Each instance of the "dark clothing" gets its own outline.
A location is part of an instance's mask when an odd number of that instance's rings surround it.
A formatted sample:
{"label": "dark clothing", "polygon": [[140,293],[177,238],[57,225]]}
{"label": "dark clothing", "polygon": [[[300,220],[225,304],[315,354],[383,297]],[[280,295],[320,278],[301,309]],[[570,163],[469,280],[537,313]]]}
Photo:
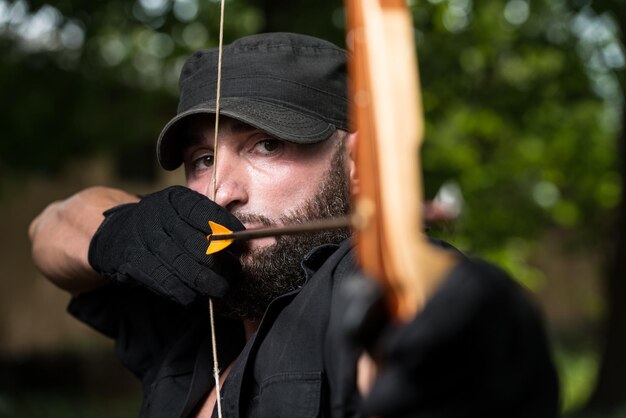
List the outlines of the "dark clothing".
{"label": "dark clothing", "polygon": [[464,260],[454,267],[425,305],[422,311],[410,323],[390,328],[380,340],[378,352],[384,363],[363,407],[369,416],[401,418],[407,417],[470,418],[496,417],[517,418],[557,417],[559,411],[557,378],[549,353],[541,319],[518,285],[498,268],[477,260]]}
{"label": "dark clothing", "polygon": [[[224,417],[248,416],[273,417],[329,416],[327,379],[324,375],[324,350],[334,284],[355,270],[349,254],[350,247],[347,242],[339,250],[333,245],[324,246],[311,253],[303,263],[307,280],[302,288],[277,298],[270,304],[255,336],[245,345],[243,330],[239,324],[226,320],[219,320],[218,343],[218,358],[222,370],[243,349],[222,390],[222,406]],[[110,286],[76,297],[68,308],[73,315],[116,340],[116,350],[123,364],[142,380],[144,396],[141,417],[164,417],[185,416],[193,411],[213,386],[208,306],[204,303],[197,303],[185,309],[138,288],[125,288],[121,286]]]}
{"label": "dark clothing", "polygon": [[[338,318],[346,302],[336,288],[357,271],[351,255],[350,246],[347,242],[340,246],[326,245],[318,248],[307,256],[303,263],[307,278],[304,286],[271,302],[256,334],[245,344],[242,327],[238,323],[222,319],[218,323],[218,356],[222,370],[237,356],[235,364],[222,389],[222,408],[224,417],[360,417],[361,399],[355,387],[356,363],[360,350],[343,339]],[[144,401],[141,412],[142,417],[167,417],[186,416],[195,413],[213,385],[208,310],[206,303],[197,303],[185,308],[163,300],[142,289],[120,286],[107,287],[75,298],[70,305],[70,313],[116,340],[116,349],[121,360],[143,383]],[[544,371],[536,374],[534,364],[524,365],[533,372],[518,376],[515,369],[504,370],[492,383],[505,386],[512,382],[520,383],[528,391],[548,393],[548,403],[556,405],[556,383],[544,336],[536,312],[525,303],[523,313],[530,316],[528,323],[539,330],[530,334],[534,339],[521,345],[536,347],[536,356],[528,357]],[[440,374],[454,380],[454,372],[447,364],[461,372],[460,361],[450,363],[444,360],[432,365],[428,379]],[[424,413],[425,417],[491,416],[481,403],[479,410],[462,415]],[[552,409],[547,405],[539,405],[539,412],[533,418],[557,416],[547,412]],[[464,260],[455,270],[459,277],[471,262]],[[437,398],[429,400],[430,404],[445,403],[439,392],[435,392]],[[454,356],[461,338],[446,354]],[[481,372],[480,363],[466,371]],[[534,403],[533,393],[524,393],[524,397]],[[452,389],[472,392],[471,388],[458,388],[451,385]],[[462,382],[470,383],[473,377],[467,376]],[[462,410],[461,404],[447,410]],[[416,367],[421,373],[430,369]],[[519,361],[516,356],[507,364]],[[488,353],[498,352],[497,346]],[[507,310],[507,306],[496,307]],[[478,362],[487,361],[479,357]]]}

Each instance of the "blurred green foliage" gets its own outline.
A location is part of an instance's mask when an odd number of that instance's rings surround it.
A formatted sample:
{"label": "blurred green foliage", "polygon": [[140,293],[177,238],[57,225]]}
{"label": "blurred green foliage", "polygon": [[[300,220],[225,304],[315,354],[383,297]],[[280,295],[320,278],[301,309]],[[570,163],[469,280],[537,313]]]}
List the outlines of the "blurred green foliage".
{"label": "blurred green foliage", "polygon": [[579,409],[584,406],[584,403],[588,398],[593,390],[599,362],[598,356],[596,352],[590,349],[584,350],[574,350],[570,348],[560,347],[555,351],[555,360],[559,373],[561,389],[561,395],[562,409],[565,411],[571,411]]}
{"label": "blurred green foliage", "polygon": [[[619,117],[622,95],[616,80],[616,71],[624,71],[623,51],[608,15],[596,16],[590,7],[578,12],[557,1],[520,1],[472,3],[461,1],[420,2],[413,10],[417,26],[427,127],[423,161],[428,193],[432,196],[443,181],[453,179],[458,183],[468,204],[452,240],[467,251],[476,251],[494,260],[532,287],[541,282],[539,273],[526,263],[537,238],[549,228],[576,229],[580,245],[602,245],[600,230],[605,232],[611,212],[618,204],[622,185],[615,165],[616,137],[621,121]],[[591,68],[582,52],[604,54],[608,44],[617,49],[615,62],[597,64],[599,68]],[[609,84],[612,89],[600,90],[597,83]],[[603,32],[593,36],[576,30]]]}

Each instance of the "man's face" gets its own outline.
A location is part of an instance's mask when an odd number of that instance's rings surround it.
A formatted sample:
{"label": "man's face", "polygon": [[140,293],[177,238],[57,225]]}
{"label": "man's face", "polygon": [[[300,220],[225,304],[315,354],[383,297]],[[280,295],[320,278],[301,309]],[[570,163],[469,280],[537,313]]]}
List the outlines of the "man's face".
{"label": "man's face", "polygon": [[[270,220],[273,225],[282,225],[281,218],[295,212],[314,197],[330,167],[332,159],[338,149],[336,141],[323,141],[316,144],[304,145],[278,140],[263,132],[230,118],[221,117],[220,121],[217,152],[213,150],[214,126],[210,118],[196,118],[190,121],[187,131],[192,143],[182,150],[188,187],[212,199],[213,187],[212,180],[213,170],[217,169],[215,201],[240,219],[247,229],[262,226],[265,221],[256,218],[260,216]],[[266,246],[274,242],[273,238],[255,240],[253,247]]]}
{"label": "man's face", "polygon": [[[208,117],[196,117],[187,123],[186,136],[189,143],[183,150],[183,157],[189,188],[212,198],[212,170],[217,170],[215,201],[239,218],[246,227],[277,226],[347,213],[349,201],[348,175],[344,161],[344,148],[338,145],[338,140],[333,139],[310,145],[294,144],[276,139],[263,132],[229,118],[220,118],[217,152],[213,152],[214,124]],[[267,304],[275,297],[298,287],[303,280],[300,262],[305,254],[316,245],[332,242],[336,243],[346,238],[346,231],[333,231],[301,236],[270,238],[251,241],[248,250],[241,258],[243,273],[241,281],[227,302],[234,316],[255,319],[261,316]],[[214,166],[215,155],[218,161]]]}

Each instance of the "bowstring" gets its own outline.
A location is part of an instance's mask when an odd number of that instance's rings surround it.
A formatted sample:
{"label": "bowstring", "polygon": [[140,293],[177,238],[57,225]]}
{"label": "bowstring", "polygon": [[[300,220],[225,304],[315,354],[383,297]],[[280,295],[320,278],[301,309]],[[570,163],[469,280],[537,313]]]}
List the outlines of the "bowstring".
{"label": "bowstring", "polygon": [[[215,119],[213,149],[213,170],[212,177],[211,200],[215,201],[217,189],[217,181],[218,141],[219,119],[221,88],[222,62],[223,39],[225,0],[220,0],[220,17],[219,34],[218,57],[217,80],[217,85],[215,111]],[[213,298],[209,298],[209,305],[213,363],[213,375],[215,382],[216,404],[218,412],[218,418],[222,418],[220,376],[219,364],[217,354],[217,344]]]}

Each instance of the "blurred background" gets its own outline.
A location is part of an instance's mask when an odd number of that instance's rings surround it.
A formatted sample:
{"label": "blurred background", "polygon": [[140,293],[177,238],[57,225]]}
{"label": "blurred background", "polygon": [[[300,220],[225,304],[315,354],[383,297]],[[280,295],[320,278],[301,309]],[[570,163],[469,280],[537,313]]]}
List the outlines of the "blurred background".
{"label": "blurred background", "polygon": [[[624,120],[626,3],[622,0],[408,0],[415,23],[427,127],[423,156],[427,195],[435,219],[433,232],[464,251],[497,262],[533,293],[544,312],[561,381],[563,415],[587,417],[626,417],[626,209],[624,205],[625,153]],[[66,315],[67,296],[45,281],[31,263],[27,225],[47,204],[93,184],[117,186],[139,194],[184,181],[181,172],[165,173],[157,168],[154,149],[159,130],[176,111],[177,77],[185,57],[196,49],[216,45],[220,3],[214,0],[0,0],[0,417],[136,417],[140,403],[139,384],[115,361],[112,343]],[[338,0],[226,0],[225,42],[261,31],[298,31],[344,44],[344,10]]]}

